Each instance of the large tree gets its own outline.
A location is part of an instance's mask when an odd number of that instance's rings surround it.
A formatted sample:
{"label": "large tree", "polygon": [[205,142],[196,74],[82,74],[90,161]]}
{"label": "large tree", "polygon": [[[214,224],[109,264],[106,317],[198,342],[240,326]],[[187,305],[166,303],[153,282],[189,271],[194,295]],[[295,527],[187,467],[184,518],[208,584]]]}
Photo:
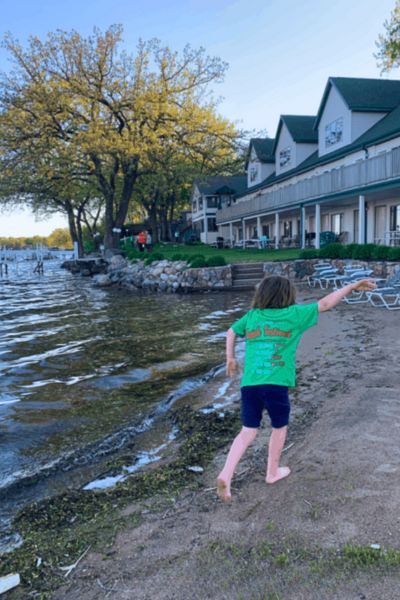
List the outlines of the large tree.
{"label": "large tree", "polygon": [[384,21],[385,34],[380,34],[376,43],[378,50],[374,57],[378,60],[378,66],[381,68],[382,72],[386,72],[396,67],[400,67],[400,0],[397,0],[389,20]]}
{"label": "large tree", "polygon": [[[135,56],[121,50],[122,27],[112,26],[104,34],[96,29],[91,37],[84,38],[77,32],[58,32],[49,34],[45,42],[32,37],[26,49],[8,35],[4,44],[14,62],[14,70],[2,77],[0,88],[0,158],[6,161],[9,176],[16,165],[30,173],[26,194],[32,193],[31,183],[36,167],[29,163],[29,151],[32,146],[38,153],[45,148],[44,171],[48,159],[49,177],[58,175],[57,161],[71,168],[74,184],[80,190],[95,185],[104,202],[106,248],[117,247],[119,236],[114,230],[120,229],[124,223],[134,191],[140,177],[153,174],[155,170],[154,157],[164,154],[166,144],[172,152],[178,149],[190,157],[203,150],[205,140],[212,145],[230,148],[237,135],[233,126],[219,117],[207,91],[210,83],[221,81],[227,66],[218,58],[208,58],[203,49],[195,50],[187,46],[181,54],[162,46],[158,40],[139,42]],[[19,149],[23,146],[25,150],[23,161]],[[36,200],[41,197],[36,188]]]}

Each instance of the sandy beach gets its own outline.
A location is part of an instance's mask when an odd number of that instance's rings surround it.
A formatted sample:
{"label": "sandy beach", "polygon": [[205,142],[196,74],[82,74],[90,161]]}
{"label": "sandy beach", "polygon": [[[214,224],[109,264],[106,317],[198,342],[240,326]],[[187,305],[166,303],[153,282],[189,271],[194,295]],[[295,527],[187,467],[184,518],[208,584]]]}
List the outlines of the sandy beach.
{"label": "sandy beach", "polygon": [[[292,419],[283,462],[291,467],[292,475],[272,486],[265,485],[266,445],[269,429],[266,419],[255,442],[240,465],[233,486],[233,502],[224,505],[215,495],[215,478],[221,467],[228,449],[227,444],[197,477],[196,483],[185,487],[178,493],[164,493],[129,504],[114,518],[137,516],[135,522],[118,533],[112,546],[105,544],[104,551],[90,549],[68,576],[66,584],[50,595],[53,600],[182,600],[191,599],[234,600],[326,600],[398,599],[400,595],[399,556],[400,451],[398,442],[400,405],[398,359],[400,347],[399,326],[400,314],[362,304],[349,306],[343,303],[335,309],[320,316],[319,325],[305,333],[298,351],[298,385],[292,392]],[[195,408],[212,403],[220,380],[197,395]],[[222,389],[231,399],[240,397],[238,377]],[[307,302],[322,295],[320,291],[303,289],[299,293],[299,301]],[[238,402],[232,402],[229,411],[238,411]]]}

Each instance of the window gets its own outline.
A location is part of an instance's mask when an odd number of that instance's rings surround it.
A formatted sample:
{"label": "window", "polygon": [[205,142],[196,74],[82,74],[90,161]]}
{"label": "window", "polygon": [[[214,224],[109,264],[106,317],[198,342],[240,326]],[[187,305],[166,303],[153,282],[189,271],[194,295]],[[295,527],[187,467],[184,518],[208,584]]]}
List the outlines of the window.
{"label": "window", "polygon": [[292,221],[284,221],[283,226],[283,237],[287,237],[291,238],[292,236]]}
{"label": "window", "polygon": [[338,235],[340,234],[342,230],[343,220],[343,216],[342,212],[337,214],[333,214],[331,217],[331,231]]}
{"label": "window", "polygon": [[268,238],[270,237],[270,226],[268,225],[263,225],[262,228],[262,234]]}
{"label": "window", "polygon": [[208,217],[207,221],[208,227],[208,231],[211,232],[217,232],[218,230],[218,228],[216,222],[216,218],[212,218]]}
{"label": "window", "polygon": [[280,167],[284,167],[290,164],[291,160],[291,147],[287,147],[279,152],[279,163]]}
{"label": "window", "polygon": [[250,180],[251,182],[256,180],[258,176],[258,170],[257,166],[253,165],[250,168]]}
{"label": "window", "polygon": [[217,207],[217,203],[218,201],[216,197],[214,197],[210,196],[212,197],[207,197],[207,208],[215,208]]}
{"label": "window", "polygon": [[343,117],[341,117],[325,126],[325,146],[328,147],[336,144],[342,140],[343,132]]}
{"label": "window", "polygon": [[203,198],[200,198],[199,203],[199,210],[202,210],[203,208]]}
{"label": "window", "polygon": [[390,209],[390,231],[400,231],[400,205],[396,205],[398,206],[391,206]]}

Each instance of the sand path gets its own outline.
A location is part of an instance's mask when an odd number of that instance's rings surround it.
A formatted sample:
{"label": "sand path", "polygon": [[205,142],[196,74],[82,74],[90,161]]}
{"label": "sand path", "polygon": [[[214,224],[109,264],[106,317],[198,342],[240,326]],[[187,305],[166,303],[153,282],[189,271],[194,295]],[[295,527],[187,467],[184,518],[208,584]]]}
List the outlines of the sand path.
{"label": "sand path", "polygon": [[[233,482],[233,501],[228,505],[220,502],[214,493],[215,477],[224,462],[225,452],[218,455],[202,476],[201,491],[186,490],[174,499],[158,499],[156,509],[150,501],[129,510],[143,510],[141,526],[119,535],[112,552],[105,556],[89,553],[70,577],[69,584],[54,594],[54,600],[184,600],[189,599],[238,600],[400,599],[400,578],[391,569],[377,572],[365,567],[361,556],[360,568],[352,572],[339,568],[333,553],[347,544],[352,548],[374,544],[400,550],[400,371],[400,311],[390,312],[365,305],[342,305],[321,316],[319,325],[305,333],[298,352],[299,376],[298,387],[293,396],[293,422],[283,463],[290,465],[293,474],[287,479],[271,487],[264,484],[266,444],[269,428],[266,424],[238,469],[239,475]],[[301,300],[312,300],[319,293],[306,291],[301,294]]]}

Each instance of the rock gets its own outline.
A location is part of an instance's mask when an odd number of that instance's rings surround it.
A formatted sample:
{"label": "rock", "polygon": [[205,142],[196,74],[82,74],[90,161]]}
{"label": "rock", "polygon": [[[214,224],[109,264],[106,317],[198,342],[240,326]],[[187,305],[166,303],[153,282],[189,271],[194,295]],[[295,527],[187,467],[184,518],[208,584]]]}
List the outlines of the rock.
{"label": "rock", "polygon": [[4,576],[0,577],[0,594],[2,594],[12,589],[20,584],[20,575],[17,573],[11,573],[11,574]]}
{"label": "rock", "polygon": [[96,285],[100,287],[106,287],[111,285],[112,281],[108,275],[97,275],[93,278],[95,285]]}

